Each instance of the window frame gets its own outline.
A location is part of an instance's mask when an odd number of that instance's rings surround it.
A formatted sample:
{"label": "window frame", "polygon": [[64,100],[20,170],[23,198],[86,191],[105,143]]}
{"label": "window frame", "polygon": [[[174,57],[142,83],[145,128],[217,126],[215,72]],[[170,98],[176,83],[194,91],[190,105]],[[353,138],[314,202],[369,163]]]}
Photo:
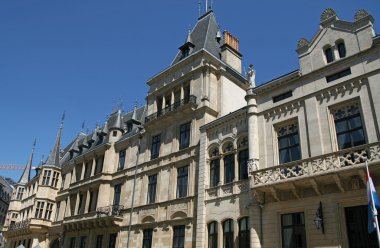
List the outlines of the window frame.
{"label": "window frame", "polygon": [[219,185],[220,181],[220,158],[218,157],[210,160],[210,167],[209,165],[210,173],[210,187],[215,187]]}
{"label": "window frame", "polygon": [[338,52],[339,58],[345,58],[347,55],[347,51],[344,40],[338,40],[336,43],[336,47]]}
{"label": "window frame", "polygon": [[[224,221],[223,221],[222,225],[223,233],[223,248],[233,248],[234,246],[234,223],[233,219],[228,219]],[[226,225],[227,223],[229,229],[227,232],[226,229]]]}
{"label": "window frame", "polygon": [[[241,248],[245,248],[248,243],[249,246],[250,242],[250,230],[249,221],[249,217],[244,217],[238,220],[238,247]],[[246,224],[246,229],[242,231],[242,227],[243,221],[246,221],[245,226]]]}
{"label": "window frame", "polygon": [[42,180],[42,185],[45,186],[49,186],[50,182],[51,174],[51,170],[44,170],[44,172]]}
{"label": "window frame", "polygon": [[173,226],[173,239],[172,248],[184,248],[185,246],[185,240],[186,236],[185,229],[185,225],[181,225],[177,226]]}
{"label": "window frame", "polygon": [[[297,120],[292,120],[294,121],[288,121],[285,123],[281,123],[280,125],[276,125],[275,129],[277,144],[276,150],[278,154],[277,159],[278,157],[278,164],[284,164],[288,163],[302,159],[301,139],[300,134],[299,125]],[[282,160],[281,155],[281,151],[286,151],[288,155],[289,161],[285,160]],[[293,144],[291,143],[293,136],[297,136],[297,140],[296,138],[297,143]],[[292,149],[297,148],[298,146],[298,152],[299,150],[298,158],[296,153],[293,154]],[[287,146],[281,147],[281,144],[283,140],[285,141],[286,145]],[[286,129],[285,133],[281,134],[282,130],[283,130]],[[296,131],[293,131],[290,129],[294,129],[295,127]]]}
{"label": "window frame", "polygon": [[[243,180],[248,179],[248,169],[249,153],[249,149],[247,148],[245,148],[238,151],[238,166],[239,180]],[[245,156],[242,156],[243,152]]]}
{"label": "window frame", "polygon": [[143,232],[143,237],[142,248],[152,248],[153,234],[153,229],[144,229]]}
{"label": "window frame", "polygon": [[[218,246],[218,223],[217,221],[213,221],[208,224],[208,248],[217,248]],[[211,234],[212,226],[214,231]],[[209,241],[212,240],[211,242]]]}
{"label": "window frame", "polygon": [[177,170],[177,178],[176,197],[177,199],[187,197],[188,195],[188,190],[189,172],[189,167],[187,164],[186,166],[178,167]]}
{"label": "window frame", "polygon": [[154,174],[149,176],[148,177],[148,182],[147,199],[147,204],[152,204],[156,202],[157,180],[158,174]]}
{"label": "window frame", "polygon": [[158,158],[160,154],[161,140],[161,134],[158,134],[153,136],[152,135],[151,152],[151,159],[153,159]]}
{"label": "window frame", "polygon": [[324,52],[325,60],[327,64],[331,63],[335,61],[334,51],[333,47],[329,46],[326,46],[323,50]]}
{"label": "window frame", "polygon": [[[289,246],[285,246],[284,241],[284,230],[287,229],[292,229],[292,235],[293,237],[299,233],[299,229],[301,228],[303,229],[303,233],[302,233],[304,237],[302,245],[302,247],[307,247],[307,236],[306,232],[305,213],[303,212],[294,212],[290,213],[284,213],[280,215],[280,219],[281,237],[281,247],[284,248],[292,248],[301,247],[299,246],[293,246],[295,247]],[[286,215],[291,215],[292,220],[292,224],[290,225],[284,225],[284,216],[288,216]],[[303,219],[303,225],[302,223],[300,224],[294,222],[297,222],[296,215],[299,215],[297,214],[302,214],[302,218],[299,219]]]}
{"label": "window frame", "polygon": [[235,179],[235,153],[229,153],[223,157],[224,169],[224,184],[232,183]]}
{"label": "window frame", "polygon": [[120,171],[124,169],[125,167],[126,154],[126,150],[124,149],[125,150],[121,150],[119,151],[119,155],[118,164],[117,171]]}
{"label": "window frame", "polygon": [[190,146],[191,130],[191,122],[188,122],[180,125],[179,143],[179,149],[181,150],[186,148]]}
{"label": "window frame", "polygon": [[113,205],[115,206],[119,206],[120,204],[121,196],[121,192],[122,184],[116,184],[114,187],[114,192]]}

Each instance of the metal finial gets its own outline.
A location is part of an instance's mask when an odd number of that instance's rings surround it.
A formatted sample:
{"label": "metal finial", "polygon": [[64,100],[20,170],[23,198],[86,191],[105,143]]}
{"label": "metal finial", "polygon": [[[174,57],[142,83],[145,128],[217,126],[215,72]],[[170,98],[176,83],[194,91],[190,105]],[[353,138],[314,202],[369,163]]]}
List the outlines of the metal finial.
{"label": "metal finial", "polygon": [[85,120],[83,120],[81,127],[81,131],[82,133],[85,127]]}
{"label": "metal finial", "polygon": [[62,115],[61,122],[61,127],[62,129],[63,125],[65,118],[65,110]]}
{"label": "metal finial", "polygon": [[118,110],[121,110],[122,108],[122,103],[123,105],[122,100],[119,96],[117,107]]}
{"label": "metal finial", "polygon": [[36,139],[35,137],[33,144],[33,150],[35,148],[36,144]]}
{"label": "metal finial", "polygon": [[137,108],[138,104],[138,100],[136,98],[135,100],[135,108]]}
{"label": "metal finial", "polygon": [[199,14],[198,12],[199,16],[198,17],[202,16],[201,15],[201,2],[202,1],[198,0],[198,10]]}
{"label": "metal finial", "polygon": [[206,13],[208,10],[208,0],[206,0],[206,4],[205,9],[206,7]]}

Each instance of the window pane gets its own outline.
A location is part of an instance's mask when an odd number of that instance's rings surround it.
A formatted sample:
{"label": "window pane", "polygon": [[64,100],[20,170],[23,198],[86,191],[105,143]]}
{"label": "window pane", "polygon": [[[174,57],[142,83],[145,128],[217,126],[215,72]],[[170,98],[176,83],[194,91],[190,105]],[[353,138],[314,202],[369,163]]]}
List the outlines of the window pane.
{"label": "window pane", "polygon": [[360,145],[365,144],[365,140],[364,133],[362,129],[358,129],[360,130],[353,131],[351,134],[352,139],[353,141],[353,145],[356,146]]}
{"label": "window pane", "polygon": [[344,133],[339,135],[338,136],[338,143],[339,149],[343,149],[351,147],[351,143],[350,136],[348,133]]}
{"label": "window pane", "polygon": [[291,150],[291,155],[292,161],[299,160],[300,158],[300,147],[298,146],[294,147],[292,147]]}
{"label": "window pane", "polygon": [[341,132],[345,132],[347,129],[347,122],[344,120],[340,120],[342,121],[336,121],[335,125],[336,127],[336,132],[340,133]]}
{"label": "window pane", "polygon": [[294,245],[294,241],[293,239],[294,235],[293,230],[292,228],[285,228],[287,229],[283,229],[283,248],[290,248],[297,247]]}
{"label": "window pane", "polygon": [[283,137],[278,139],[279,143],[279,147],[280,149],[285,148],[288,146],[288,139],[287,137]]}
{"label": "window pane", "polygon": [[359,128],[357,127],[362,127],[361,118],[360,116],[355,116],[357,117],[354,117],[350,119],[349,120],[349,125],[350,129]]}
{"label": "window pane", "polygon": [[293,224],[292,217],[292,215],[290,214],[285,214],[287,215],[282,215],[282,225],[284,226],[288,226]]}
{"label": "window pane", "polygon": [[299,143],[299,139],[298,134],[293,134],[295,135],[291,135],[289,138],[289,141],[290,145],[297,145]]}
{"label": "window pane", "polygon": [[290,162],[290,157],[287,149],[283,150],[280,150],[280,163],[285,163]]}

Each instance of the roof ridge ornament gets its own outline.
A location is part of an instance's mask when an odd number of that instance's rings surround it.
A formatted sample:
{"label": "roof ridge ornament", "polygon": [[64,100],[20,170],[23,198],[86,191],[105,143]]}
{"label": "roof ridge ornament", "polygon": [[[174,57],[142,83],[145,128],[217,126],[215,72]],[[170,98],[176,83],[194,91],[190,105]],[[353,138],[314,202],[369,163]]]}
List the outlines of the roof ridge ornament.
{"label": "roof ridge ornament", "polygon": [[321,24],[322,23],[332,18],[337,17],[337,15],[334,9],[330,8],[326,8],[328,9],[325,9],[321,15],[320,20]]}
{"label": "roof ridge ornament", "polygon": [[366,17],[369,16],[368,12],[366,10],[362,9],[361,9],[356,12],[354,17],[355,21],[357,21]]}
{"label": "roof ridge ornament", "polygon": [[297,47],[297,49],[301,48],[305,46],[307,46],[311,43],[305,38],[301,38],[298,42]]}

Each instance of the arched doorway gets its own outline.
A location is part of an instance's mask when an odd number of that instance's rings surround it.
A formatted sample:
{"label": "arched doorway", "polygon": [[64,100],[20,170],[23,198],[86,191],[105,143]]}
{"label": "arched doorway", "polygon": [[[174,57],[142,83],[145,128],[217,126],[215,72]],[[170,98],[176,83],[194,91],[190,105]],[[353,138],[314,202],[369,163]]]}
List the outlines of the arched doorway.
{"label": "arched doorway", "polygon": [[58,239],[55,239],[51,245],[50,248],[60,248],[60,244]]}

